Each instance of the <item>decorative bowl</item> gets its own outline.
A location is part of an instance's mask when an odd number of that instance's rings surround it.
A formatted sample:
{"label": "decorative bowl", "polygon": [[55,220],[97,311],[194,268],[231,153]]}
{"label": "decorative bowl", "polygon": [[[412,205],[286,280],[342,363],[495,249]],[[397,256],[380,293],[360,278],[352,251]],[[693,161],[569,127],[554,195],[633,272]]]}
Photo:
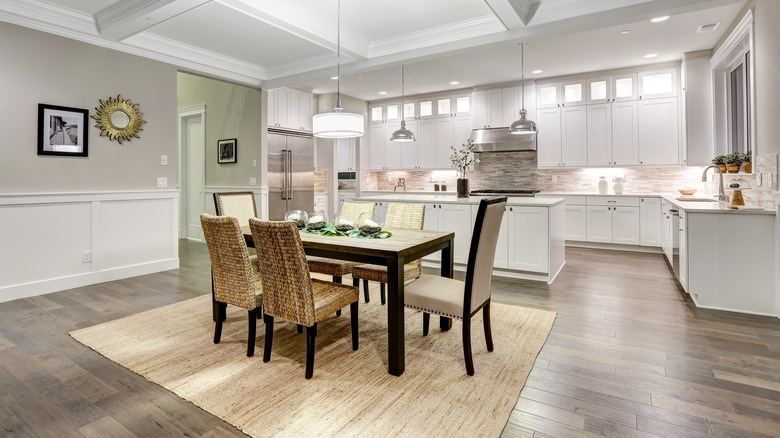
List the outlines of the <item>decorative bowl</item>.
{"label": "decorative bowl", "polygon": [[364,213],[360,215],[357,225],[358,230],[359,229],[360,233],[366,236],[376,236],[382,229],[381,224],[373,220],[373,216],[368,213]]}
{"label": "decorative bowl", "polygon": [[285,221],[291,221],[296,223],[297,228],[301,229],[306,227],[308,222],[308,215],[305,211],[299,210],[290,210],[285,215]]}
{"label": "decorative bowl", "polygon": [[344,232],[350,231],[355,228],[355,224],[351,221],[345,218],[341,214],[337,214],[334,219],[334,226],[337,231]]}
{"label": "decorative bowl", "polygon": [[327,215],[323,210],[319,210],[314,212],[309,215],[308,224],[308,230],[319,230],[325,227],[327,223]]}
{"label": "decorative bowl", "polygon": [[698,191],[695,189],[679,189],[679,192],[683,195],[689,196],[694,194]]}

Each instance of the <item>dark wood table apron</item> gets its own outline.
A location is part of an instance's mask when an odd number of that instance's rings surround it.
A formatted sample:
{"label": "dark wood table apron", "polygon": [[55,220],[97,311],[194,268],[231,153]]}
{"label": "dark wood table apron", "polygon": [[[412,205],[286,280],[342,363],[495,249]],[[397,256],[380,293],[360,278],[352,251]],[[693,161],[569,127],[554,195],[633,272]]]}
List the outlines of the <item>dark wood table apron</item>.
{"label": "dark wood table apron", "polygon": [[[388,332],[388,368],[390,374],[400,376],[405,370],[404,290],[403,265],[437,251],[441,251],[441,276],[453,278],[453,254],[454,232],[405,230],[401,229],[388,229],[394,234],[390,239],[362,239],[339,236],[324,236],[308,233],[300,233],[306,255],[318,256],[386,266],[388,270],[388,296],[387,302]],[[255,247],[249,227],[242,227],[247,246]],[[452,322],[450,318],[440,317],[440,327],[444,330],[450,330]],[[262,251],[258,250],[259,257]]]}

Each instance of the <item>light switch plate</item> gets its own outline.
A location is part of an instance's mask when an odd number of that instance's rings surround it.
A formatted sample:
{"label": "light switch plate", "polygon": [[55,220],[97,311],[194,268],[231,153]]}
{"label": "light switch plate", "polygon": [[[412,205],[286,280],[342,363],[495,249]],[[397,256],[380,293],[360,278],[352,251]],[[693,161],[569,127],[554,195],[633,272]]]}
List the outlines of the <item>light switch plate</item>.
{"label": "light switch plate", "polygon": [[757,172],[753,174],[755,175],[756,186],[760,187],[762,184],[762,174]]}
{"label": "light switch plate", "polygon": [[255,168],[257,167],[257,160],[252,160],[252,167]]}
{"label": "light switch plate", "polygon": [[166,188],[168,184],[167,181],[167,177],[158,177],[157,180],[157,187],[160,188]]}
{"label": "light switch plate", "polygon": [[256,186],[256,178],[254,177],[250,177],[249,180],[249,185],[252,186]]}
{"label": "light switch plate", "polygon": [[161,155],[161,157],[160,164],[163,166],[167,166],[168,164],[168,156],[166,155]]}
{"label": "light switch plate", "polygon": [[88,263],[92,262],[92,253],[90,250],[86,250],[82,252],[82,262],[84,263]]}

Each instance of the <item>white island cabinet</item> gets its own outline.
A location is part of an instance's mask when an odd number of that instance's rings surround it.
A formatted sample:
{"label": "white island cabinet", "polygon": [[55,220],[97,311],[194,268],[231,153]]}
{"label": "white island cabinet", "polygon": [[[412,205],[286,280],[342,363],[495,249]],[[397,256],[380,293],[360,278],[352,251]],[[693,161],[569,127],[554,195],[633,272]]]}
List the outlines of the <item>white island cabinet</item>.
{"label": "white island cabinet", "polygon": [[[509,198],[499,233],[494,264],[493,275],[542,281],[551,283],[562,268],[565,262],[564,247],[565,210],[563,198]],[[424,203],[426,207],[424,229],[442,231],[451,231],[455,232],[454,251],[455,270],[465,270],[468,259],[473,229],[478,209],[480,197],[474,197],[464,200],[459,200],[452,195],[440,195],[406,194],[404,195],[372,195],[359,198],[357,200],[386,203],[395,202]],[[439,262],[439,254],[435,253],[423,259],[425,266],[437,266]]]}

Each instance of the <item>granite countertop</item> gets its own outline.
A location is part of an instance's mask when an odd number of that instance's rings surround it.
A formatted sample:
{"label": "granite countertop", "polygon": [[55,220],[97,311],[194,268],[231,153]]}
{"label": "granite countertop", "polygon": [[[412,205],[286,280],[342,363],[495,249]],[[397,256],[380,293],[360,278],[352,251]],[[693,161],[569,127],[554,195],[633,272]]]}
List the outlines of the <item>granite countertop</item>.
{"label": "granite countertop", "polygon": [[[776,215],[775,209],[767,209],[748,205],[744,206],[740,206],[736,209],[725,207],[721,208],[717,202],[685,201],[676,198],[684,197],[680,194],[664,193],[644,193],[604,194],[581,192],[543,192],[536,195],[539,196],[578,196],[601,197],[659,197],[664,199],[679,208],[691,213],[713,213],[736,214],[749,214]],[[690,196],[690,198],[713,198],[709,195],[702,195],[700,196]]]}
{"label": "granite countertop", "polygon": [[[385,194],[377,195],[369,194],[354,198],[357,201],[372,201],[391,202],[395,201],[404,202],[414,201],[421,202],[478,205],[482,196],[471,196],[468,198],[457,198],[455,193],[439,192],[423,192],[413,193],[407,192],[404,194]],[[509,197],[507,205],[526,206],[551,207],[565,202],[564,198],[546,197],[541,198],[533,197]]]}

